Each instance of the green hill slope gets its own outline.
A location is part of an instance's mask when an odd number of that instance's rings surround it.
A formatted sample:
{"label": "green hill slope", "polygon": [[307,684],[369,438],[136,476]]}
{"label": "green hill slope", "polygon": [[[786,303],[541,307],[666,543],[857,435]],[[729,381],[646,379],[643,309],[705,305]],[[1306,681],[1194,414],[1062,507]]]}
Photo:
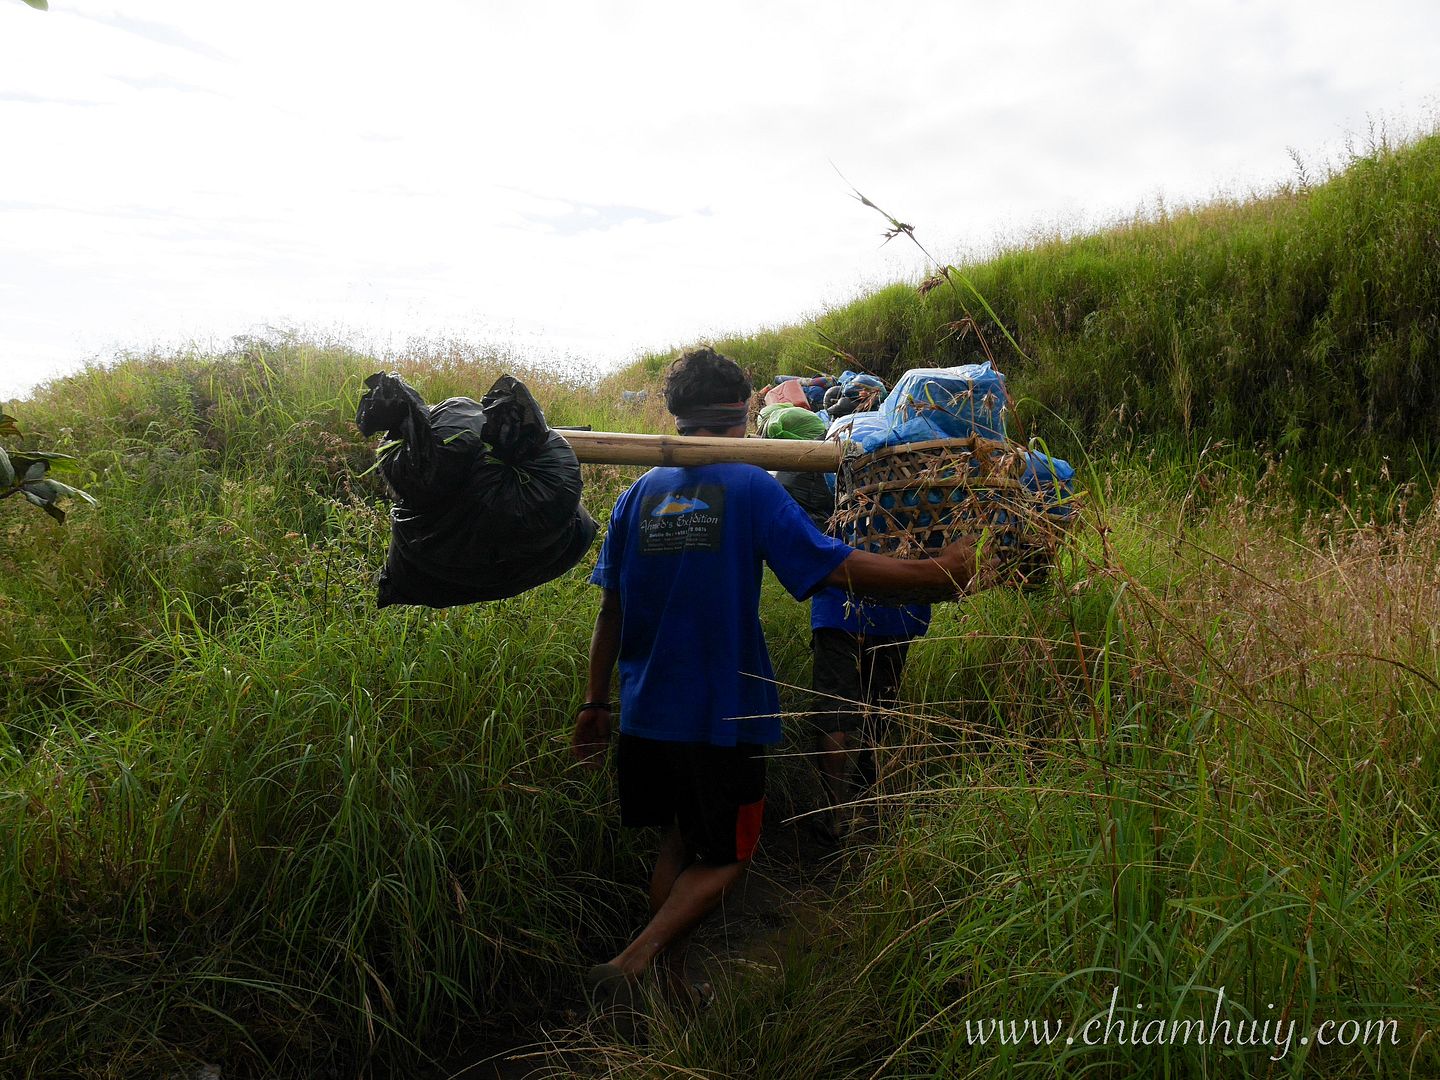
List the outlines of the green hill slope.
{"label": "green hill slope", "polygon": [[[1429,459],[1440,438],[1440,136],[1433,135],[1402,147],[1378,146],[1318,185],[1298,184],[1267,197],[1216,204],[1117,226],[1095,235],[1044,242],[962,269],[1024,351],[1020,355],[963,286],[921,291],[900,283],[802,324],[716,343],[764,378],[776,373],[830,370],[854,362],[890,379],[910,366],[967,362],[984,358],[974,336],[957,332],[956,323],[972,313],[1016,393],[1022,422],[1053,410],[1092,449],[1146,439],[1203,446],[1220,439],[1278,454]],[[662,360],[652,356],[641,365],[653,373]]]}
{"label": "green hill slope", "polygon": [[[596,1076],[1315,1076],[1438,1076],[1436,974],[1440,969],[1440,617],[1440,517],[1418,505],[1377,526],[1352,513],[1306,516],[1269,479],[1242,493],[1206,461],[1175,494],[1169,474],[1128,465],[1090,472],[1086,526],[1045,590],[989,593],[943,608],[913,653],[876,813],[878,843],[846,852],[832,910],[776,964],[732,965],[704,1015],[656,1023],[640,1046],[619,1045],[564,1014],[577,975],[642,922],[644,844],[618,831],[609,778],[572,771],[566,747],[596,604],[585,561],[564,577],[507,602],[434,612],[372,607],[389,528],[370,444],[351,423],[369,357],[295,342],[240,342],[230,354],[139,357],[56,382],[16,410],[29,438],[78,458],[78,482],[100,499],[59,526],[12,499],[0,516],[0,1076],[189,1077],[210,1061],[228,1076],[437,1075],[512,1024]],[[1436,139],[1364,157],[1323,186],[1020,251],[967,271],[1025,350],[999,354],[1017,392],[1058,412],[1090,446],[1245,439],[1293,454],[1431,452],[1434,431]],[[888,376],[916,363],[972,360],[976,346],[946,329],[963,314],[954,292],[896,286],[807,324],[719,344],[763,375],[845,363],[827,343]],[[1297,1024],[1295,1045],[986,1045],[969,1041],[986,1018],[1063,1020],[1078,1039],[1118,995],[1126,1018],[1212,1016],[1222,987],[1234,1018],[1278,1016]],[[659,372],[661,356],[598,387],[525,372],[553,422],[663,431],[659,400],[623,406],[616,385]],[[808,614],[771,584],[762,613],[788,709],[807,710]],[[456,347],[398,363],[429,400],[485,391],[501,361]],[[768,844],[777,847],[811,770],[798,740],[778,754]],[[601,517],[634,470],[588,466],[586,502]],[[1385,1037],[1306,1049],[1303,1041],[1338,1020]]]}

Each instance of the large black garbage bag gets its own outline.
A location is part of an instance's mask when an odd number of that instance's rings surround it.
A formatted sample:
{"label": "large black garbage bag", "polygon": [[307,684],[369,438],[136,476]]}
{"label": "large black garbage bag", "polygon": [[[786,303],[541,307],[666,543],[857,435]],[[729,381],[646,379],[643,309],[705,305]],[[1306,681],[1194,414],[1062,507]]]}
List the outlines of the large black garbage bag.
{"label": "large black garbage bag", "polygon": [[357,409],[356,423],[363,434],[372,435],[382,431],[397,445],[382,451],[381,471],[394,493],[412,511],[451,499],[457,489],[464,487],[475,462],[485,455],[483,406],[470,398],[452,398],[428,408],[419,394],[396,374],[377,373],[366,379],[367,390]]}
{"label": "large black garbage bag", "polygon": [[582,485],[579,465],[568,443],[547,425],[538,404],[523,383],[507,375],[498,380],[480,403],[468,398],[450,398],[427,410],[418,394],[396,375],[380,373],[369,377],[356,422],[366,434],[383,431],[398,444],[386,452],[380,468],[398,498],[391,512],[391,543],[378,588],[378,605],[407,604],[442,607],[510,597],[555,578],[575,565],[593,542],[598,526],[580,504]]}
{"label": "large black garbage bag", "polygon": [[523,383],[508,374],[499,378],[482,400],[481,404],[484,414],[484,437],[496,456],[507,462],[524,460],[538,453],[551,434],[538,403]]}

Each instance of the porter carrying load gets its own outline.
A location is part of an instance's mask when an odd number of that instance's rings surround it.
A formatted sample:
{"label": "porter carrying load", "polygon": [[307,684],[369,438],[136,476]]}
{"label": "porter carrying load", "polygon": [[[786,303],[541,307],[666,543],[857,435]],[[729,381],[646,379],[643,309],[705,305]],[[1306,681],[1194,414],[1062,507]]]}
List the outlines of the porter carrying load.
{"label": "porter carrying load", "polygon": [[[1079,499],[1068,464],[1007,440],[1003,376],[987,365],[909,371],[875,412],[857,413],[833,423],[825,440],[655,435],[550,428],[524,384],[505,375],[480,402],[455,397],[430,408],[398,375],[371,375],[356,420],[364,433],[389,432],[380,467],[396,494],[389,554],[380,578],[379,603],[440,607],[508,597],[553,579],[576,565],[598,530],[580,503],[580,462],[641,466],[696,466],[720,462],[749,463],[768,470],[835,474],[835,509],[828,531],[856,548],[903,557],[929,557],[963,536],[987,537],[1004,571],[996,583],[1033,586],[1044,579],[1064,537],[1076,524]],[[789,409],[771,408],[766,423],[788,420]]]}

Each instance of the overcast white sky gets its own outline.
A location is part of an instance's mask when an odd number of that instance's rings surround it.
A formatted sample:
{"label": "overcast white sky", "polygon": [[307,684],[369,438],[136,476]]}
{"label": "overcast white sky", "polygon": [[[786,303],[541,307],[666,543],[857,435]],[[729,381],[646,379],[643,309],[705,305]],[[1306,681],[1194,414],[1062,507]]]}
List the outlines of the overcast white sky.
{"label": "overcast white sky", "polygon": [[1439,78],[1440,4],[1427,0],[1159,3],[1092,0],[1088,3],[843,2],[603,3],[323,0],[52,0],[48,14],[0,1],[0,398],[91,357],[193,339],[225,345],[231,335],[279,325],[385,349],[419,336],[455,335],[550,358],[602,366],[705,336],[794,320],[921,266],[908,249],[878,246],[884,221],[852,200],[835,167],[949,259],[988,251],[1044,228],[1090,228],[1164,199],[1173,205],[1268,186],[1292,174],[1291,146],[1312,162],[1338,157],[1344,136],[1381,119],[1394,131],[1434,126]]}

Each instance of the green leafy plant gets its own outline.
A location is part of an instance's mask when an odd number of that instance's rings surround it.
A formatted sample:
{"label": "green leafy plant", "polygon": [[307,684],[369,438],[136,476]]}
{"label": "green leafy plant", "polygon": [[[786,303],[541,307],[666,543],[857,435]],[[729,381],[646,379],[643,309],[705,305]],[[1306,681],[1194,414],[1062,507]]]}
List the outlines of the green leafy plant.
{"label": "green leafy plant", "polygon": [[[52,469],[63,470],[73,468],[75,459],[69,455],[42,451],[8,452],[0,445],[0,500],[18,494],[62,524],[67,514],[56,504],[63,497],[79,498],[94,506],[96,500],[85,491],[54,479],[49,475]],[[17,437],[20,433],[16,420],[0,410],[0,437],[9,438]]]}

